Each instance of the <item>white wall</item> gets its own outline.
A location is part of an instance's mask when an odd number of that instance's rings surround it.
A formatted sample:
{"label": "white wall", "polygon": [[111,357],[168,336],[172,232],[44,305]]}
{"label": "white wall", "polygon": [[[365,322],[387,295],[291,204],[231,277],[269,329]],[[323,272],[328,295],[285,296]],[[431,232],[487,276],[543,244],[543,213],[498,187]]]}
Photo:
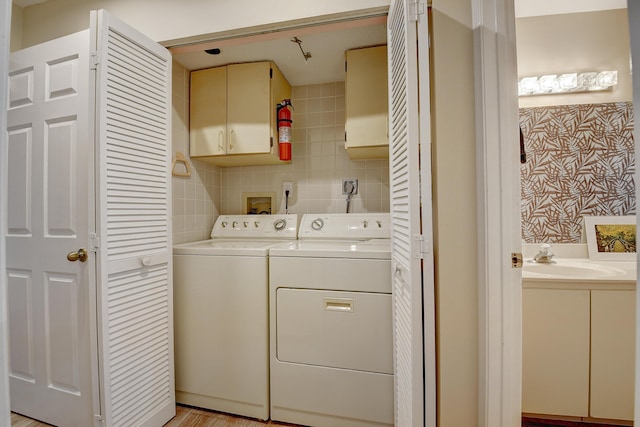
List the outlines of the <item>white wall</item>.
{"label": "white wall", "polygon": [[51,0],[24,9],[24,21],[23,48],[84,29],[88,28],[89,10],[103,8],[156,41],[160,42],[188,38],[195,36],[302,19],[307,20],[311,17],[319,17],[341,13],[359,13],[370,9],[381,8],[387,10],[390,0],[360,0],[336,1],[298,0],[294,1],[280,0],[261,1],[219,0],[135,0]]}
{"label": "white wall", "polygon": [[520,18],[516,20],[518,77],[586,71],[618,70],[618,84],[611,90],[599,92],[519,97],[520,107],[525,107],[632,101],[632,87],[629,63],[629,34],[626,8],[604,11]]}
{"label": "white wall", "polygon": [[431,64],[433,169],[434,201],[434,258],[436,271],[438,374],[438,422],[441,427],[455,426],[469,427],[478,425],[478,377],[479,357],[477,235],[475,122],[473,31],[471,27],[471,2],[463,0],[434,0],[432,14],[432,60]]}
{"label": "white wall", "polygon": [[10,46],[10,51],[13,52],[22,49],[22,32],[23,10],[20,6],[12,5],[11,17]]}
{"label": "white wall", "polygon": [[7,295],[5,253],[5,241],[4,230],[6,230],[7,205],[6,198],[6,174],[7,168],[6,161],[7,157],[6,124],[6,99],[8,91],[7,84],[8,80],[6,77],[8,69],[11,5],[11,0],[0,0],[0,16],[2,20],[0,27],[0,103],[3,107],[0,111],[0,425],[10,426],[10,413],[8,375],[8,354]]}

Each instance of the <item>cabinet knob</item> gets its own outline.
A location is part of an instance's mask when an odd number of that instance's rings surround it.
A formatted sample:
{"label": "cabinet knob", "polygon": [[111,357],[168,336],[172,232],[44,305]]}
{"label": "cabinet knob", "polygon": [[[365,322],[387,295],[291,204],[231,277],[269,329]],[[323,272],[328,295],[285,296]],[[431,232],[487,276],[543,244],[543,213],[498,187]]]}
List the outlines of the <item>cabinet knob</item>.
{"label": "cabinet knob", "polygon": [[224,133],[221,129],[218,134],[218,152],[220,153],[224,153]]}
{"label": "cabinet knob", "polygon": [[235,144],[235,133],[233,129],[230,130],[229,146],[229,150],[232,151],[233,151]]}

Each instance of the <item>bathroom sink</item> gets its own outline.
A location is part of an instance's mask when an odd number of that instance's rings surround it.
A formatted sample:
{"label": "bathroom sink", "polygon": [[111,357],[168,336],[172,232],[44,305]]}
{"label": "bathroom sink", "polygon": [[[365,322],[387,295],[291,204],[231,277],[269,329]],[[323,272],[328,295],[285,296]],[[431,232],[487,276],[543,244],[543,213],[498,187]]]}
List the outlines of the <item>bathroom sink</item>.
{"label": "bathroom sink", "polygon": [[548,263],[536,263],[532,261],[526,262],[523,266],[523,273],[532,277],[552,277],[562,279],[588,279],[607,278],[626,275],[626,271],[622,269],[610,266],[594,263],[575,260],[559,260]]}

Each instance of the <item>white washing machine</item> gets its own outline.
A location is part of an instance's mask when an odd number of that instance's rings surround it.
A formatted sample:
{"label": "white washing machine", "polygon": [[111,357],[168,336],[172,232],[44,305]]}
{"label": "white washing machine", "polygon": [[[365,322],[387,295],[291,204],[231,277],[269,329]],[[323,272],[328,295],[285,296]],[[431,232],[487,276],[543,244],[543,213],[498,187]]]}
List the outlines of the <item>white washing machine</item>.
{"label": "white washing machine", "polygon": [[372,426],[393,425],[394,419],[392,307],[389,214],[323,214],[303,216],[298,233],[299,241],[270,248],[270,356],[271,378],[271,420],[314,426]]}
{"label": "white washing machine", "polygon": [[265,420],[269,418],[269,382],[268,251],[270,247],[296,238],[298,215],[224,215],[217,218],[211,234],[213,239],[174,246],[174,317],[176,401],[185,404]]}

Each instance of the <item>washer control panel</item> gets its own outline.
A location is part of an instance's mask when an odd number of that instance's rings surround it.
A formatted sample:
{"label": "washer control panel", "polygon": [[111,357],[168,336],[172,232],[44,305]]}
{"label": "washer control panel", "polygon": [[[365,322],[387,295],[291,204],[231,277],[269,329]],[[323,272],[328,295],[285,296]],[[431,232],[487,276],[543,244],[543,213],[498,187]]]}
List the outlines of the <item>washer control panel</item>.
{"label": "washer control panel", "polygon": [[298,214],[277,214],[275,215],[220,215],[217,219],[211,233],[211,238],[269,238],[296,239],[298,227]]}
{"label": "washer control panel", "polygon": [[390,213],[362,213],[360,214],[305,214],[302,218],[298,234],[298,238],[303,239],[350,239],[357,240],[380,239],[386,239],[390,238]]}

